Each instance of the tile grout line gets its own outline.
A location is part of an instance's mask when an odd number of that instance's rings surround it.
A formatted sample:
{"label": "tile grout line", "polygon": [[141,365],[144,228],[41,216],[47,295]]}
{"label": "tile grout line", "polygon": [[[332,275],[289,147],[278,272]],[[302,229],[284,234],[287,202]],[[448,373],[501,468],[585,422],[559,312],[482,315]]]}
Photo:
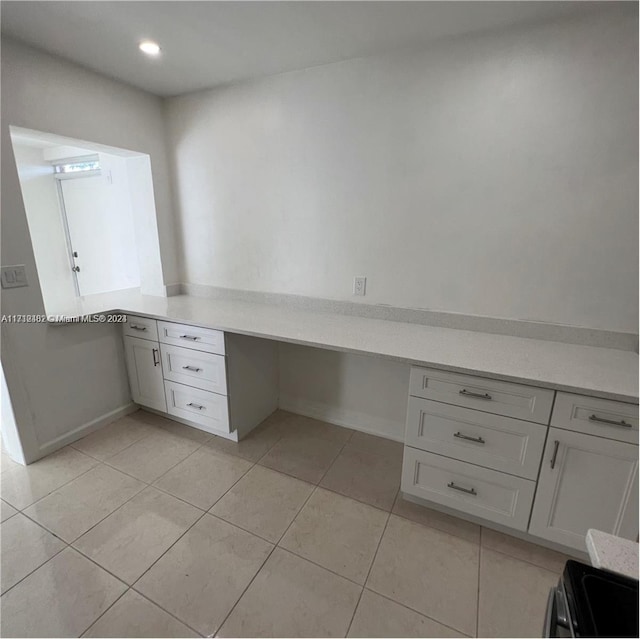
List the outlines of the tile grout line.
{"label": "tile grout line", "polygon": [[[337,427],[346,430],[351,430],[351,433],[331,460],[326,470],[318,482],[313,482],[299,477],[279,469],[273,468],[260,463],[276,445],[286,437],[286,434],[282,434],[272,445],[255,463],[261,466],[300,480],[318,486],[344,449],[346,445],[350,442],[355,432],[353,429],[349,429],[345,427]],[[305,416],[292,413],[283,421],[285,422],[294,420],[296,416],[303,417],[307,417]],[[328,441],[335,441],[331,438],[315,435],[316,438]],[[311,420],[316,418],[307,418]],[[318,422],[322,420],[314,420]],[[328,422],[322,422],[326,424]]]}
{"label": "tile grout line", "polygon": [[102,462],[123,452],[132,446],[156,433],[148,433],[126,446],[112,455],[104,459],[100,459],[74,446],[74,444],[81,441],[86,438],[107,428],[117,423],[121,420],[129,417],[138,424],[140,424],[156,430],[161,430],[166,433],[172,434],[161,426],[153,424],[130,417],[138,412],[142,411],[147,412],[140,408],[139,410],[127,415],[101,427],[95,431],[76,440],[67,445],[75,450],[95,459]]}
{"label": "tile grout line", "polygon": [[[85,455],[86,456],[93,461],[98,462],[76,476],[53,489],[41,497],[30,503],[28,505],[21,509],[15,506],[11,502],[10,503],[4,495],[1,499],[11,506],[19,512],[23,513],[28,508],[74,481],[83,476],[98,466],[101,462],[92,457]],[[85,454],[73,449],[74,451],[83,455]],[[28,465],[22,467],[27,469]],[[65,447],[58,450],[64,450]]]}
{"label": "tile grout line", "polygon": [[365,586],[364,590],[370,592],[407,610],[421,616],[447,628],[458,634],[460,634],[464,637],[471,637],[461,631],[426,614],[412,608],[406,604],[395,600],[387,595],[380,593]]}
{"label": "tile grout line", "polygon": [[[117,455],[123,452],[132,446],[140,442],[154,434],[155,433],[148,433],[123,448],[103,459],[101,459],[82,450],[82,449],[77,448],[72,444],[82,441],[83,437],[67,445],[76,451],[88,456],[99,461],[104,463],[108,459]],[[148,424],[144,424],[152,428],[156,428]],[[91,433],[85,437],[87,437],[94,433]],[[100,432],[100,428],[99,430],[94,432]],[[110,424],[104,427],[107,428]]]}
{"label": "tile grout line", "polygon": [[[77,542],[80,538],[92,530],[106,519],[128,503],[145,490],[151,486],[139,480],[137,480],[144,484],[142,488],[134,493],[133,495],[120,504],[85,531],[69,542],[63,539],[56,533],[45,525],[44,523],[40,522],[28,514],[24,512],[22,514],[61,540],[68,545],[74,547],[73,544]],[[132,476],[126,475],[134,479]],[[39,502],[35,502],[34,505]]]}
{"label": "tile grout line", "polygon": [[127,587],[123,593],[110,605],[77,636],[79,637],[83,637],[83,635],[93,627],[109,610],[129,592],[131,588]]}
{"label": "tile grout line", "polygon": [[345,576],[338,573],[334,570],[320,564],[318,562],[303,556],[283,546],[278,545],[277,548],[285,552],[314,565],[320,568],[325,571],[332,573],[333,575],[339,578],[347,581],[356,586],[360,588],[364,588],[363,584],[357,582],[350,578]]}
{"label": "tile grout line", "polygon": [[233,526],[243,531],[244,532],[255,536],[271,545],[275,545],[274,541],[270,540],[255,532],[247,529],[235,523],[224,518],[219,515],[215,514],[208,510],[206,514],[207,514],[225,523]]}
{"label": "tile grout line", "polygon": [[281,548],[279,545],[282,540],[300,513],[316,491],[318,487],[316,484],[313,489],[298,511],[295,516],[280,536],[277,542],[273,546],[271,550],[256,572],[222,621],[215,630],[216,636],[220,630],[232,614],[243,597],[264,567],[276,548]]}
{"label": "tile grout line", "polygon": [[[55,489],[46,495],[26,507],[24,511],[18,509],[13,515],[2,523],[3,524],[18,513],[23,515],[27,519],[63,543],[64,547],[62,548],[44,562],[35,568],[1,594],[3,596],[28,577],[51,561],[55,557],[67,548],[71,548],[77,551],[77,549],[71,545],[86,533],[83,533],[72,542],[68,542],[46,526],[32,517],[31,515],[25,512],[27,509],[53,494],[67,485],[98,467],[103,462],[97,464],[68,482]],[[127,502],[145,489],[143,488],[121,505],[98,522],[100,523]],[[89,530],[94,527],[93,525]]]}
{"label": "tile grout line", "polygon": [[[372,562],[367,576],[363,590],[367,590],[371,592],[416,613],[423,617],[427,618],[456,632],[466,636],[462,631],[425,614],[425,613],[410,607],[410,606],[405,603],[398,601],[371,588],[367,588],[367,584],[380,547],[389,522],[391,520],[391,516],[395,516],[415,524],[422,525],[394,513],[392,511],[387,515],[389,515],[386,523],[385,528],[379,542]],[[350,625],[349,630],[353,622],[353,618],[355,618],[355,613],[357,610],[357,606],[355,612]],[[433,529],[438,530],[431,527],[425,525],[425,527]],[[480,550],[480,543],[478,542],[479,552]],[[399,488],[398,493],[399,495],[400,490]],[[447,532],[445,531],[438,531],[441,532]],[[361,593],[361,599],[363,594]],[[359,599],[358,606],[360,602]]]}
{"label": "tile grout line", "polygon": [[389,512],[382,532],[368,570],[361,592],[355,607],[354,608],[349,624],[345,633],[345,638],[349,633],[354,619],[368,581],[380,547],[388,526],[391,516],[391,512]]}
{"label": "tile grout line", "polygon": [[[300,481],[306,481],[314,486],[313,489],[292,520],[281,535],[260,567],[241,594],[222,622],[216,630],[216,634],[219,632],[231,615],[247,591],[275,550],[277,548],[289,553],[303,560],[313,564],[321,568],[362,588],[360,595],[361,598],[364,586],[345,577],[336,573],[331,570],[293,552],[281,546],[280,543],[296,520],[309,501],[320,487],[321,488],[320,484],[326,475],[330,470],[344,449],[353,437],[355,431],[352,431],[350,436],[345,440],[340,448],[317,483],[312,483],[289,474],[263,465],[259,463],[268,453],[268,451],[257,461],[255,465],[259,465],[264,468],[280,473],[289,477],[292,477]],[[284,434],[272,446],[269,450],[275,446],[280,441],[284,438]],[[387,514],[387,521],[385,524],[385,531],[390,513],[389,511]],[[357,603],[354,609],[354,615],[357,608]],[[262,539],[258,534],[257,536]],[[379,542],[380,543],[382,536]]]}
{"label": "tile grout line", "polygon": [[204,636],[197,630],[184,621],[179,618],[174,614],[164,608],[144,594],[132,586],[131,585],[130,590],[142,597],[147,601],[158,608],[163,612],[167,614],[181,624],[185,626],[195,633],[199,638]]}
{"label": "tile grout line", "polygon": [[[130,588],[153,603],[165,612],[175,618],[195,632],[200,636],[200,633],[183,621],[171,613],[158,603],[146,596],[135,587],[138,582],[191,530],[195,525],[208,515],[231,525],[230,523],[217,517],[206,509],[200,516],[152,563],[133,583]],[[211,507],[211,508],[231,490],[256,464],[254,463],[250,468],[229,487]]]}
{"label": "tile grout line", "polygon": [[[110,464],[108,460],[120,454],[119,452],[103,461],[104,464],[112,468],[117,471],[121,472],[140,481],[142,481],[150,486],[157,481],[163,477],[181,463],[185,461],[199,450],[205,445],[203,444],[197,446],[194,450],[189,453],[183,458],[178,461],[160,475],[152,480],[152,482],[148,482],[122,470],[114,465]],[[139,440],[137,443],[144,440]],[[124,449],[122,452],[128,449]]]}
{"label": "tile grout line", "polygon": [[67,543],[61,540],[65,545],[45,561],[25,575],[14,584],[1,594],[1,598],[3,598],[12,590],[22,582],[37,571],[48,563],[58,555],[65,550],[70,547]]}
{"label": "tile grout line", "polygon": [[[119,577],[103,566],[96,561],[91,557],[87,555],[79,549],[73,545],[75,543],[85,534],[87,533],[94,528],[100,523],[113,514],[121,508],[127,503],[133,499],[142,492],[146,489],[151,487],[155,488],[155,487],[145,481],[127,474],[128,473],[122,473],[137,480],[146,485],[143,488],[113,511],[107,515],[99,522],[93,526],[88,530],[77,538],[71,543],[68,543],[53,533],[55,537],[61,540],[65,545],[65,547],[63,548],[57,553],[35,569],[30,573],[28,574],[31,574],[43,566],[56,556],[58,554],[67,548],[68,548],[78,553],[83,557],[87,559],[96,566],[100,569],[103,570],[110,575],[125,585],[126,587],[125,593],[123,593],[123,595],[128,591],[126,590],[132,589],[136,592],[142,596],[144,596],[136,590],[136,589],[132,587],[134,586],[129,584]],[[202,513],[194,523],[186,529],[182,535],[164,552],[153,563],[143,574],[143,575],[161,558],[172,547],[185,534],[203,517],[207,514],[207,511],[202,511],[202,509],[200,509],[187,502],[184,502],[184,503],[201,511]],[[123,472],[111,466],[103,461],[95,460],[99,463],[94,466],[74,479],[76,479],[87,473],[91,470],[98,467],[101,463],[102,464],[119,472]],[[34,520],[30,517],[21,511],[18,511],[39,526],[44,529],[48,532],[52,532],[48,530],[48,529],[38,522]],[[155,602],[151,602],[156,605],[162,610],[173,617],[177,619],[174,615],[160,606]],[[184,625],[188,627],[199,635],[200,633],[198,632],[187,624],[181,621]],[[7,592],[17,585],[18,581],[16,584],[6,591]],[[199,449],[195,449],[189,456],[194,453]],[[55,490],[48,494],[49,495],[56,491]],[[67,485],[67,484],[62,485],[64,486],[60,486],[60,488]],[[142,575],[138,578],[139,580],[142,576]],[[24,578],[20,580],[22,582]],[[145,597],[146,600],[149,597]],[[80,452],[82,451],[78,451],[76,452]],[[170,493],[166,493],[164,494],[168,494]],[[183,501],[185,500],[181,500],[179,501]],[[36,503],[38,502],[34,502],[34,504]],[[95,623],[96,619],[93,623]],[[48,496],[47,494],[45,497]],[[173,498],[173,495],[169,495],[172,496]],[[4,592],[3,595],[5,594]]]}

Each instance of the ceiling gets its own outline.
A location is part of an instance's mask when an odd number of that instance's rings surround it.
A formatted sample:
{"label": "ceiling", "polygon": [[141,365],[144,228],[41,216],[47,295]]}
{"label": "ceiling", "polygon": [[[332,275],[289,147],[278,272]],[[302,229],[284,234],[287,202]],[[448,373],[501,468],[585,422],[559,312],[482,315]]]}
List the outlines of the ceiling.
{"label": "ceiling", "polygon": [[[73,61],[91,69],[162,96],[176,95],[218,85],[407,47],[444,37],[503,27],[526,22],[546,20],[592,8],[601,3],[544,1],[487,2],[483,1],[437,2],[342,2],[164,1],[42,1],[3,1],[1,5],[3,34]],[[147,58],[137,50],[138,41],[149,38],[162,46],[162,55],[157,59]]]}

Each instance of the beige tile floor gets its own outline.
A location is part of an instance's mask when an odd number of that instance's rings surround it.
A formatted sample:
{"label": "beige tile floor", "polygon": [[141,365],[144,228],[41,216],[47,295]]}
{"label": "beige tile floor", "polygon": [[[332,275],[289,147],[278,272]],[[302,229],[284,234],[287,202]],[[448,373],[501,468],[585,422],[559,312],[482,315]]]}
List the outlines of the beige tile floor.
{"label": "beige tile floor", "polygon": [[557,579],[567,557],[500,533],[404,501],[399,494],[401,444],[279,411],[237,445],[140,410],[26,468],[1,457],[1,567],[0,632],[4,637],[37,636],[134,637],[245,636],[454,637],[459,636],[540,637],[547,592]]}

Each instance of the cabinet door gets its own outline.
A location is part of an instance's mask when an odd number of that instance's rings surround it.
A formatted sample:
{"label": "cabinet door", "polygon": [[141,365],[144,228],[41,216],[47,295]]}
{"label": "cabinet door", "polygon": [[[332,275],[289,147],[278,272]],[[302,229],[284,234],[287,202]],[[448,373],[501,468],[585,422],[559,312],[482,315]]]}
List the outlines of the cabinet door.
{"label": "cabinet door", "polygon": [[586,552],[585,536],[589,527],[627,538],[635,540],[638,533],[638,446],[560,429],[550,428],[542,464],[529,530],[531,534]]}
{"label": "cabinet door", "polygon": [[126,365],[128,370],[130,384],[133,400],[140,405],[150,407],[163,412],[167,411],[159,346],[158,342],[132,337],[124,336]]}

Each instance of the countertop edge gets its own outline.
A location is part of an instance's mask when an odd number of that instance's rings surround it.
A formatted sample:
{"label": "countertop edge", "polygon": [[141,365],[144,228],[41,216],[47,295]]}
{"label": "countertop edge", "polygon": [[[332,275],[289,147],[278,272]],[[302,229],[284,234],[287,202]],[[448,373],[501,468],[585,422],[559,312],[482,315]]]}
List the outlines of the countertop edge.
{"label": "countertop edge", "polygon": [[553,390],[635,404],[639,403],[639,396],[615,393],[587,387],[570,385],[495,372],[486,369],[455,366],[443,362],[409,358],[377,351],[345,347],[339,345],[277,335],[265,332],[251,331],[223,325],[212,325],[204,321],[185,320],[147,311],[129,310],[123,307],[115,307],[80,315],[61,313],[49,316],[69,318],[64,320],[48,320],[47,325],[60,327],[85,323],[89,318],[99,315],[127,314],[140,315],[162,321],[172,321],[194,326],[200,326],[229,333],[271,340],[347,353],[380,357],[412,365],[429,367],[441,370],[465,374],[470,374],[497,380],[528,385]]}

